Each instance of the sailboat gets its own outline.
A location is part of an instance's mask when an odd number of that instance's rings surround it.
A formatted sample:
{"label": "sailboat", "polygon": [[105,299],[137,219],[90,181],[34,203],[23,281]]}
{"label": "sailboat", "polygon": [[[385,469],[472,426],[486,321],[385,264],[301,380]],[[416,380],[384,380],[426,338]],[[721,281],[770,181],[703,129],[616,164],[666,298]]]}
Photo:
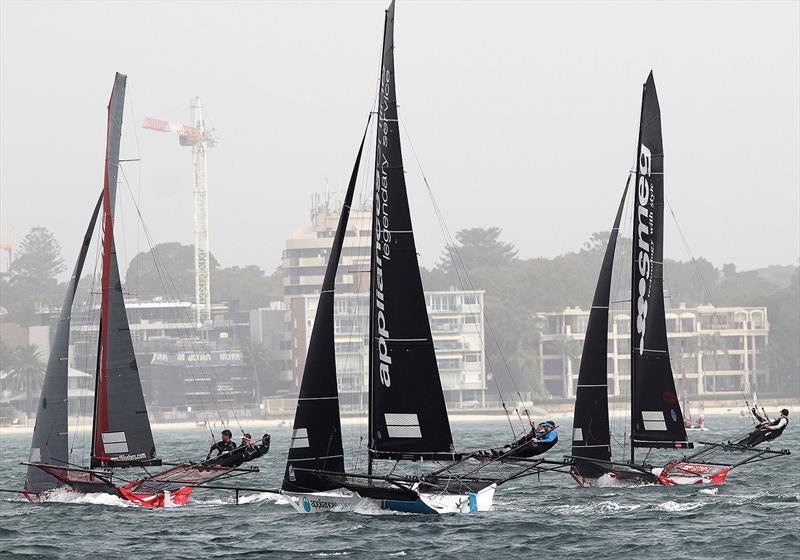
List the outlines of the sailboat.
{"label": "sailboat", "polygon": [[[671,367],[667,336],[663,284],[664,173],[660,108],[652,71],[643,88],[635,173],[629,176],[618,208],[604,256],[591,307],[579,372],[574,413],[570,473],[580,485],[594,485],[603,477],[636,483],[675,484],[723,484],[731,468],[789,452],[747,449],[730,443],[702,443],[704,448],[659,467],[635,459],[637,449],[653,449],[690,450],[695,446],[689,441]],[[613,461],[608,407],[607,354],[609,308],[614,255],[623,212],[632,177],[634,181],[633,191],[630,312],[631,343],[630,348],[631,369],[630,408],[629,459]]]}
{"label": "sailboat", "polygon": [[[80,493],[109,493],[142,506],[184,505],[187,501],[193,488],[229,474],[237,468],[192,464],[174,465],[161,473],[116,485],[114,469],[162,466],[162,459],[157,455],[142,389],[124,301],[114,237],[114,219],[123,111],[127,77],[117,72],[108,108],[107,138],[103,189],[95,206],[69,283],[57,326],[39,401],[23,493],[30,501],[42,501],[54,490],[65,487]],[[102,221],[102,255],[101,300],[90,462],[88,467],[71,464],[68,446],[68,357],[72,308],[78,284],[98,218]]]}
{"label": "sailboat", "polygon": [[[378,100],[372,222],[373,229],[370,268],[368,462],[367,473],[345,473],[334,345],[334,306],[335,280],[367,130],[365,130],[345,196],[328,261],[307,354],[293,426],[293,432],[281,492],[299,512],[349,511],[366,502],[383,509],[423,513],[489,511],[497,485],[513,477],[489,478],[478,476],[479,467],[454,476],[455,465],[464,465],[467,457],[455,451],[435,354],[417,258],[403,168],[396,101],[394,57],[394,22],[395,6],[393,1],[386,12]],[[380,461],[395,461],[395,466],[408,461],[438,461],[445,465],[423,476],[381,475],[375,473]]]}

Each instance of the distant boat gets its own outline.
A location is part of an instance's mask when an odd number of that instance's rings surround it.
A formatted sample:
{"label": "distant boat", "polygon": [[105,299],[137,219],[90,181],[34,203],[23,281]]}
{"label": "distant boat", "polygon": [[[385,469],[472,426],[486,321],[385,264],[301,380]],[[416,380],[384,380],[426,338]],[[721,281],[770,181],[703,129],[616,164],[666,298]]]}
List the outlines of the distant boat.
{"label": "distant boat", "polygon": [[[443,394],[420,275],[404,175],[396,104],[394,54],[394,5],[393,1],[386,11],[378,103],[370,281],[368,462],[367,473],[345,473],[334,345],[334,303],[335,281],[366,134],[362,138],[331,248],[308,349],[298,400],[282,492],[299,512],[350,511],[364,501],[383,509],[421,513],[452,513],[490,510],[497,485],[509,478],[491,479],[474,474],[482,467],[471,467],[472,474],[454,476],[451,469],[466,460],[455,451]],[[374,467],[380,461],[393,461],[397,466],[408,461],[438,461],[444,466],[424,475],[375,474]]]}
{"label": "distant boat", "polygon": [[[117,73],[108,108],[107,139],[103,190],[94,208],[67,291],[53,342],[40,397],[23,493],[31,501],[45,500],[50,492],[63,487],[82,493],[109,493],[139,505],[154,507],[186,504],[194,487],[230,474],[236,468],[207,464],[182,463],[152,476],[148,474],[133,482],[115,483],[115,469],[162,466],[162,459],[157,455],[142,389],[123,296],[114,238],[114,218],[123,110],[127,76]],[[102,262],[99,337],[95,382],[90,465],[86,467],[71,464],[68,446],[68,355],[72,308],[77,286],[102,207]]]}

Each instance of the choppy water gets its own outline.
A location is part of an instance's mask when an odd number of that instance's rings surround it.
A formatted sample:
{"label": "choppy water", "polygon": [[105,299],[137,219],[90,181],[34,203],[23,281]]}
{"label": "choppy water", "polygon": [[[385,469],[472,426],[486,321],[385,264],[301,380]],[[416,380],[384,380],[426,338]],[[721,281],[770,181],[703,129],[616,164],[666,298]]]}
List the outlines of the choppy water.
{"label": "choppy water", "polygon": [[[493,512],[437,517],[383,512],[339,513],[301,515],[271,494],[249,494],[236,506],[231,495],[197,490],[187,507],[153,510],[132,506],[111,496],[67,497],[61,503],[29,504],[12,494],[0,494],[0,558],[120,558],[159,559],[344,557],[349,558],[556,558],[569,556],[581,558],[674,558],[796,557],[800,551],[800,429],[795,421],[779,441],[795,455],[733,471],[726,485],[719,487],[578,488],[566,475],[548,474],[511,483],[499,487]],[[0,488],[20,488],[24,477],[24,468],[18,464],[28,454],[29,436],[1,436]],[[273,436],[272,451],[260,464],[262,471],[241,484],[270,488],[278,486],[283,470],[290,428],[270,429]],[[161,453],[168,458],[187,456],[207,448],[208,434],[200,429],[181,433],[158,431],[154,434]],[[485,424],[454,423],[452,431],[460,448],[475,447],[507,437],[508,426],[496,422]],[[707,418],[713,431],[694,436],[702,439],[721,438],[748,428],[748,420],[732,416]],[[556,458],[568,452],[569,422],[561,421],[562,442],[549,454]]]}

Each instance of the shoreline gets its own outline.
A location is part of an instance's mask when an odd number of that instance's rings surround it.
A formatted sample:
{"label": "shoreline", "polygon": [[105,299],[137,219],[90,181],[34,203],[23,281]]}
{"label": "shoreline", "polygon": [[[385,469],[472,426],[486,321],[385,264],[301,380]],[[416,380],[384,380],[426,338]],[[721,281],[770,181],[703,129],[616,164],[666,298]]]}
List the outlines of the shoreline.
{"label": "shoreline", "polygon": [[[502,409],[482,409],[467,411],[449,411],[450,424],[463,423],[483,423],[507,422],[507,418]],[[289,429],[293,419],[289,416],[268,418],[243,418],[237,423],[249,430],[284,427]],[[181,421],[163,421],[150,423],[152,431],[180,430],[207,430],[208,426],[198,424],[194,421],[181,420]],[[572,415],[572,404],[554,406],[548,410],[536,409],[535,419],[570,419]],[[699,410],[706,416],[740,415],[746,407],[742,404],[738,406],[695,406],[695,411]],[[15,435],[30,435],[33,431],[33,426],[0,426],[0,436]],[[800,405],[796,402],[785,404],[771,400],[763,403],[768,413],[774,413],[777,408],[786,406],[792,413],[800,413]],[[341,416],[341,425],[346,426],[367,425],[367,415],[360,416]],[[91,431],[91,423],[89,418],[81,418],[76,422],[70,423],[69,430],[75,432]],[[211,422],[211,430],[222,430],[222,422]],[[228,422],[229,427],[237,422]]]}

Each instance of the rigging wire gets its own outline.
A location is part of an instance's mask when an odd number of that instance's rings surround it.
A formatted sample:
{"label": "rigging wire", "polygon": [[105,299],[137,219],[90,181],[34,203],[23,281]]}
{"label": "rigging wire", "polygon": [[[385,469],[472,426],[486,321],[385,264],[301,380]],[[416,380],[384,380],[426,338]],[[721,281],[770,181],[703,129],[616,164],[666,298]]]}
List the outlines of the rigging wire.
{"label": "rigging wire", "polygon": [[[445,240],[445,245],[450,256],[459,283],[463,291],[467,291],[467,285],[471,291],[477,291],[472,282],[466,267],[457,248],[456,243],[445,221],[441,210],[431,188],[404,121],[399,121],[402,127],[421,175]],[[514,378],[491,323],[484,312],[484,321],[494,342],[501,360],[515,391],[521,402],[525,403]],[[496,375],[491,375],[501,400],[503,408],[506,414],[513,437],[517,437],[511,418],[511,414],[508,409]],[[526,405],[524,411],[530,423],[532,421]],[[484,342],[480,336],[482,348],[486,356]],[[524,424],[520,418],[523,434],[526,430]]]}

